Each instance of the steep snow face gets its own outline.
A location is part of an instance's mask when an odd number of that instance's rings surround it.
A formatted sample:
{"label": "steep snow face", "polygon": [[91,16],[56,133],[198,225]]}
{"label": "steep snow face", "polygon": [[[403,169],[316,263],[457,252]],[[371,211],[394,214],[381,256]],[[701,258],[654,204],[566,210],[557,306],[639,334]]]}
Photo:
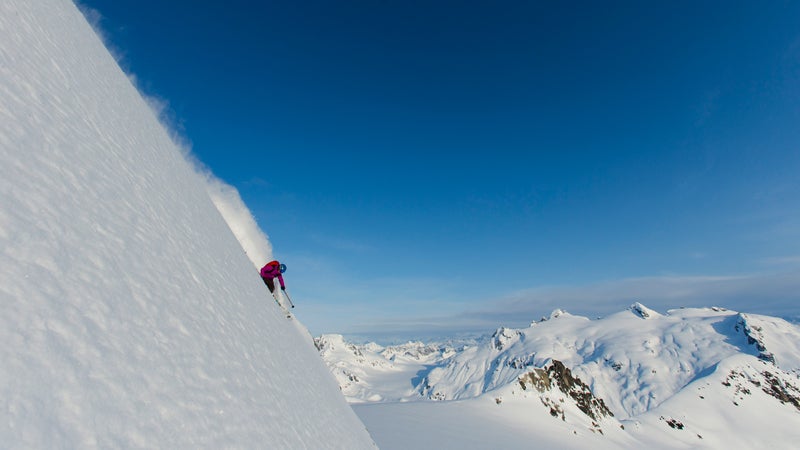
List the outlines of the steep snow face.
{"label": "steep snow face", "polygon": [[201,178],[193,172],[144,102],[70,0],[6,0],[0,3],[0,305],[0,399],[0,442],[9,447],[34,448],[124,447],[137,448],[369,448],[375,445],[342,396],[307,335],[298,324],[285,318],[268,296],[250,261],[211,201]]}

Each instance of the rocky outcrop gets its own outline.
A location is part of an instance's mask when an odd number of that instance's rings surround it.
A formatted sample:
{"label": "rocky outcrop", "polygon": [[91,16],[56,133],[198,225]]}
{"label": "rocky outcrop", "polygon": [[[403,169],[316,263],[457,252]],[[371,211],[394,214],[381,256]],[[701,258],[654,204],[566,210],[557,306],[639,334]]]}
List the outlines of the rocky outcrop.
{"label": "rocky outcrop", "polygon": [[643,319],[650,319],[655,317],[660,316],[660,314],[638,302],[632,304],[629,308],[634,314]]}
{"label": "rocky outcrop", "polygon": [[775,359],[774,354],[768,351],[764,343],[763,332],[762,328],[758,326],[753,326],[748,322],[748,318],[746,314],[740,313],[736,324],[735,329],[738,332],[742,332],[747,339],[748,345],[754,345],[758,351],[758,355],[759,359],[775,364]]}
{"label": "rocky outcrop", "polygon": [[[536,368],[518,378],[519,383],[523,390],[533,389],[542,393],[556,389],[562,392],[572,399],[581,411],[594,420],[599,420],[605,417],[610,417],[614,415],[607,407],[602,399],[596,397],[588,386],[572,374],[571,370],[558,360],[554,360],[543,368]],[[564,417],[563,409],[558,404],[549,404],[551,415]]]}
{"label": "rocky outcrop", "polygon": [[763,370],[756,372],[750,368],[746,368],[731,370],[721,385],[734,390],[734,404],[738,405],[737,396],[741,401],[745,395],[752,395],[752,389],[759,389],[782,403],[792,405],[800,412],[800,389],[798,385],[797,378],[779,369],[764,362]]}

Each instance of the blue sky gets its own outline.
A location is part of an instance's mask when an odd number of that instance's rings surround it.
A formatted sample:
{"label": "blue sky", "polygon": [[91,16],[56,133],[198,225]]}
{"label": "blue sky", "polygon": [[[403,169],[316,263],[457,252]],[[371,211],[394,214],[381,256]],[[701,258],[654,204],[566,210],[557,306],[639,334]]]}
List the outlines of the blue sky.
{"label": "blue sky", "polygon": [[716,304],[748,312],[800,318],[800,5],[796,2],[570,2],[418,2],[414,1],[304,2],[80,0],[81,5],[95,10],[108,43],[144,93],[167,101],[170,124],[191,144],[193,153],[219,177],[236,187],[271,240],[276,256],[290,267],[285,275],[300,317],[313,333],[334,332],[385,340],[491,330],[499,325],[522,326],[558,307],[577,314],[604,315],[639,301],[655,309]]}

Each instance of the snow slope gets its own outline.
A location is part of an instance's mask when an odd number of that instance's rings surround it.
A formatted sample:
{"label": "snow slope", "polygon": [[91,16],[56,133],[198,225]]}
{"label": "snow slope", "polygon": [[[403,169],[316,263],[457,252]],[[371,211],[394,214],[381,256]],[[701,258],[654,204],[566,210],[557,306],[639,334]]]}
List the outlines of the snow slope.
{"label": "snow slope", "polygon": [[[500,328],[478,343],[448,352],[432,343],[425,346],[432,357],[414,366],[394,364],[382,349],[373,345],[357,346],[342,340],[335,345],[350,352],[330,353],[322,346],[322,353],[346,394],[357,397],[353,406],[382,448],[399,448],[418,445],[422,448],[436,448],[438,443],[461,448],[486,448],[503,441],[503,448],[526,448],[531,439],[567,448],[724,448],[769,446],[788,449],[800,436],[800,365],[800,328],[780,319],[714,308],[676,309],[662,314],[637,303],[629,309],[595,321],[558,311],[524,329]],[[341,373],[359,373],[359,378],[342,383]],[[419,431],[407,438],[402,430],[412,428]],[[385,386],[405,386],[400,391],[387,391]],[[317,340],[336,342],[332,336],[325,336]],[[391,384],[381,382],[390,372]],[[403,346],[396,346],[394,353],[402,352]],[[374,386],[382,386],[378,397]],[[466,438],[455,441],[461,432]],[[413,349],[423,344],[411,343]]]}
{"label": "snow slope", "polygon": [[632,436],[649,447],[660,446],[669,443],[669,447],[726,449],[731,448],[796,448],[800,433],[800,380],[794,375],[787,374],[769,363],[749,355],[739,354],[724,359],[710,369],[708,374],[693,381],[678,393],[650,411],[637,417],[626,425]]}
{"label": "snow slope", "polygon": [[210,199],[204,179],[191,169],[144,101],[70,0],[5,0],[0,3],[0,302],[0,441],[3,447],[20,448],[266,448],[371,448],[375,446],[363,425],[349,408],[306,333],[296,321],[287,320],[269,296],[247,256]]}

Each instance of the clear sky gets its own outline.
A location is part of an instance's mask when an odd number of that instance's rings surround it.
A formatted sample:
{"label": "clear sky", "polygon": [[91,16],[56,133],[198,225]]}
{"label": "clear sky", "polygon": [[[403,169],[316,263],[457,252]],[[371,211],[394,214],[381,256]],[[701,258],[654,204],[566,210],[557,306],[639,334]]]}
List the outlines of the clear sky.
{"label": "clear sky", "polygon": [[191,145],[194,155],[225,181],[235,186],[272,242],[276,256],[288,265],[286,279],[301,318],[314,334],[332,332],[386,339],[521,326],[559,307],[578,314],[604,315],[639,301],[655,309],[716,304],[747,312],[800,318],[800,2],[561,2],[381,1],[333,2],[81,0],[80,5],[93,9],[107,41],[145,94],[165,100],[171,123]]}

